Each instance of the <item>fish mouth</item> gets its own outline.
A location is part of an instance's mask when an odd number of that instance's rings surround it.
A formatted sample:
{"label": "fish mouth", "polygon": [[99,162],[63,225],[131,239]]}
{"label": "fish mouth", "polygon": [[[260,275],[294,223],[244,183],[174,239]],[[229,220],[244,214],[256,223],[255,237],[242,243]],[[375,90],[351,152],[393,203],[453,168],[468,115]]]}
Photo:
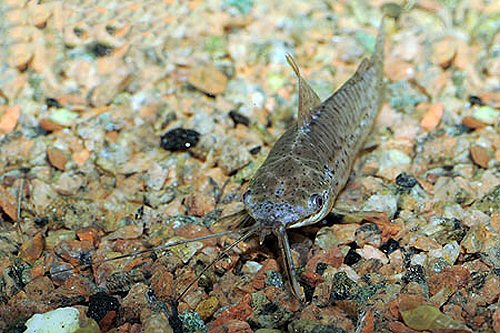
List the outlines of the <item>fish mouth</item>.
{"label": "fish mouth", "polygon": [[294,224],[303,219],[306,214],[305,210],[299,207],[296,207],[291,204],[286,202],[278,203],[267,200],[265,202],[250,205],[249,214],[265,228],[268,227],[272,229],[277,227],[278,225],[282,225],[286,226],[290,224]]}
{"label": "fish mouth", "polygon": [[286,202],[278,203],[267,200],[266,201],[247,206],[247,210],[250,216],[264,228],[269,228],[273,230],[283,226],[287,228],[297,228],[316,223],[326,216],[331,209],[332,203],[330,202],[325,203],[320,209],[312,212],[304,208],[295,206]]}

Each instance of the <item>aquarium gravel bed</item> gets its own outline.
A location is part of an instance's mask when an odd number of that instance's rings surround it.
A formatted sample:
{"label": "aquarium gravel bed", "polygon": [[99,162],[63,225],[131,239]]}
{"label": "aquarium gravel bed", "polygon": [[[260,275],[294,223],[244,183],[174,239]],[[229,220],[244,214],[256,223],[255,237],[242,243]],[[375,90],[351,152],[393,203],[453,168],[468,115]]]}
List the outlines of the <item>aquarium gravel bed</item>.
{"label": "aquarium gravel bed", "polygon": [[[500,149],[500,63],[499,4],[493,1],[425,0],[401,4],[381,0],[301,1],[206,0],[182,1],[32,1],[4,0],[0,5],[0,222],[0,332],[41,332],[37,319],[64,327],[50,332],[235,332],[396,332],[500,332]],[[371,133],[352,170],[350,180],[327,218],[316,224],[288,232],[304,301],[300,302],[290,293],[276,240],[270,237],[261,245],[257,236],[241,243],[205,272],[177,303],[178,296],[207,265],[239,237],[234,234],[155,251],[147,249],[238,227],[229,216],[244,208],[240,196],[280,135],[297,121],[298,87],[296,78],[284,55],[293,55],[312,86],[323,100],[352,75],[363,58],[372,54],[381,14],[386,13],[385,101]]]}

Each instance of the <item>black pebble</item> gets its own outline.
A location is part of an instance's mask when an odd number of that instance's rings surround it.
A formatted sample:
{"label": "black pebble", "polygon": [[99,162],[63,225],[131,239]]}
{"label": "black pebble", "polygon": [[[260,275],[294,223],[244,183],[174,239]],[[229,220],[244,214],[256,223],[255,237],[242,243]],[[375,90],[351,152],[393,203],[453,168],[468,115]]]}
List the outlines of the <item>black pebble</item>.
{"label": "black pebble", "polygon": [[322,275],[327,268],[328,268],[328,264],[320,262],[319,262],[316,267],[316,273]]}
{"label": "black pebble", "polygon": [[62,107],[62,105],[56,100],[58,99],[50,98],[46,98],[46,103],[47,107],[63,108]]}
{"label": "black pebble", "polygon": [[480,97],[474,95],[470,95],[468,98],[470,104],[473,105],[477,105],[481,106],[485,105],[485,104]]}
{"label": "black pebble", "polygon": [[344,258],[344,264],[351,266],[355,264],[359,261],[361,260],[361,256],[353,249],[350,249]]}
{"label": "black pebble", "polygon": [[253,148],[249,151],[251,155],[255,155],[259,153],[260,153],[261,149],[261,146],[257,146]]}
{"label": "black pebble", "polygon": [[404,172],[403,172],[396,177],[396,184],[400,186],[408,189],[412,188],[418,183],[415,177],[409,175]]}
{"label": "black pebble", "polygon": [[84,31],[82,29],[75,27],[73,30],[73,31],[77,37],[81,37],[83,35]]}
{"label": "black pebble", "polygon": [[20,323],[19,322],[12,324],[11,322],[10,326],[7,326],[6,332],[11,333],[22,333],[26,331],[27,329],[27,325],[26,327],[24,323]]}
{"label": "black pebble", "polygon": [[195,146],[199,141],[200,135],[197,131],[190,129],[177,128],[169,131],[162,135],[160,145],[164,149],[170,151],[185,151]]}
{"label": "black pebble", "polygon": [[269,302],[271,303],[267,303],[262,307],[260,315],[267,315],[272,314],[279,310],[279,308],[277,304],[273,302]]}
{"label": "black pebble", "polygon": [[330,302],[334,302],[340,300],[344,300],[349,299],[357,287],[355,282],[350,279],[345,272],[338,272],[334,275],[333,282],[333,289],[330,295]]}
{"label": "black pebble", "polygon": [[116,28],[112,26],[107,25],[105,28],[108,34],[113,35],[116,33]]}
{"label": "black pebble", "polygon": [[454,165],[443,165],[442,168],[443,170],[448,171],[452,171],[454,167]]}
{"label": "black pebble", "polygon": [[236,127],[237,124],[241,124],[248,127],[250,124],[250,119],[237,111],[233,110],[229,112],[229,115],[231,119],[232,119]]}
{"label": "black pebble", "polygon": [[48,224],[49,222],[49,218],[47,217],[36,217],[34,221],[35,224],[40,228],[41,228]]}
{"label": "black pebble", "polygon": [[113,311],[117,312],[120,308],[120,304],[117,298],[109,295],[104,292],[98,292],[90,297],[90,301],[87,313],[87,316],[93,319],[99,323],[105,316],[108,312]]}
{"label": "black pebble", "polygon": [[422,252],[422,251],[412,246],[408,249],[403,249],[403,253],[404,255],[403,259],[404,261],[405,267],[410,267],[411,265],[411,258],[416,254],[418,254]]}
{"label": "black pebble", "polygon": [[406,283],[412,282],[416,282],[420,284],[425,283],[426,281],[425,276],[425,272],[423,266],[422,266],[418,264],[414,265],[411,265],[405,273],[402,278],[402,281]]}
{"label": "black pebble", "polygon": [[89,52],[93,53],[96,57],[102,57],[110,55],[113,49],[111,46],[108,46],[101,43],[93,43],[88,46],[88,48]]}
{"label": "black pebble", "polygon": [[388,241],[380,246],[380,250],[385,253],[388,254],[390,254],[399,249],[399,242],[391,238],[387,240]]}

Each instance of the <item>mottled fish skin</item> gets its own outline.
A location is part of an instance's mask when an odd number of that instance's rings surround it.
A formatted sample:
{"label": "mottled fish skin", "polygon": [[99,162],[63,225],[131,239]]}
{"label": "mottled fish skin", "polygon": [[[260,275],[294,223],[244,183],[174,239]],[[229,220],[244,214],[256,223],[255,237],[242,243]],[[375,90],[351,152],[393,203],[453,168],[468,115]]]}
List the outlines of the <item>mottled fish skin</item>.
{"label": "mottled fish skin", "polygon": [[[382,102],[383,92],[384,26],[382,21],[377,39],[375,51],[371,58],[362,60],[355,74],[325,101],[300,116],[302,110],[299,110],[299,121],[284,133],[274,145],[267,158],[251,180],[243,198],[246,210],[261,228],[261,238],[272,232],[278,237],[294,294],[298,295],[298,284],[296,280],[285,230],[319,222],[332,208],[336,198],[347,182],[354,160],[371,129]],[[302,96],[312,96],[316,93],[307,91],[298,93]],[[306,101],[302,101],[300,105],[311,105]],[[310,89],[309,85],[304,85],[302,89]],[[302,79],[298,73],[300,83]]]}

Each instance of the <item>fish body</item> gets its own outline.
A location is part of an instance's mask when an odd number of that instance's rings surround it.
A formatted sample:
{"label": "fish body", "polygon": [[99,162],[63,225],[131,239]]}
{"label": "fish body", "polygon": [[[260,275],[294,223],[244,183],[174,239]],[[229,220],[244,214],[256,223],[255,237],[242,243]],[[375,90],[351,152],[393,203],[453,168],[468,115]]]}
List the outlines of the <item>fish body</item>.
{"label": "fish body", "polygon": [[370,132],[381,105],[383,96],[383,82],[384,32],[382,21],[375,49],[370,59],[364,59],[353,76],[328,98],[322,102],[300,74],[298,67],[290,56],[288,60],[299,78],[299,112],[298,121],[281,136],[271,150],[267,158],[251,180],[243,198],[246,210],[260,228],[261,240],[269,233],[275,234],[278,239],[294,294],[298,296],[299,292],[287,237],[286,230],[316,223],[326,216],[333,206],[336,198],[348,180],[352,165],[363,143]]}

